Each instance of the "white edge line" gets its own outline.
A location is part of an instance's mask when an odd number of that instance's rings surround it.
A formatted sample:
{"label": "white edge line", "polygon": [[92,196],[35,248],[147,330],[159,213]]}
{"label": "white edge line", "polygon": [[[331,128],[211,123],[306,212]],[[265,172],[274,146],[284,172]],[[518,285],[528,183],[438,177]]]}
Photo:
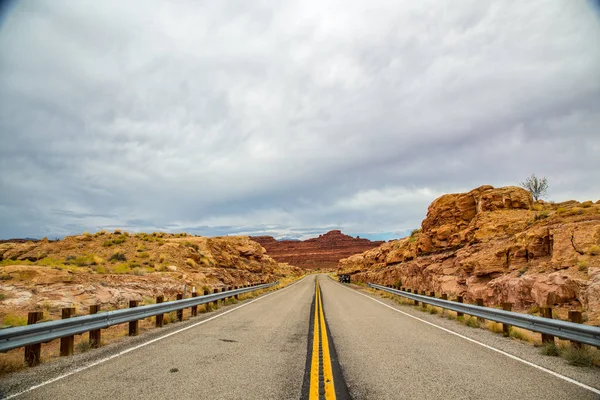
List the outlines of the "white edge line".
{"label": "white edge line", "polygon": [[274,294],[279,293],[284,289],[290,288],[306,278],[306,276],[283,288],[264,295],[258,298],[216,315],[209,318],[190,325],[175,331],[171,332],[159,337],[142,343],[105,358],[93,362],[66,373],[33,386],[4,398],[6,400],[14,398],[67,377],[83,371],[100,364],[156,342],[182,332],[220,317]]}
{"label": "white edge line", "polygon": [[[597,394],[600,394],[600,390],[597,389],[580,382],[551,370],[533,363],[511,354],[478,341],[463,335],[420,318],[400,310],[374,298],[370,296],[349,288],[343,287],[350,291],[365,297],[371,300],[381,304],[395,311],[434,327],[486,348],[504,355],[510,358],[540,370],[561,379],[574,384]],[[336,283],[338,282],[332,281]]]}

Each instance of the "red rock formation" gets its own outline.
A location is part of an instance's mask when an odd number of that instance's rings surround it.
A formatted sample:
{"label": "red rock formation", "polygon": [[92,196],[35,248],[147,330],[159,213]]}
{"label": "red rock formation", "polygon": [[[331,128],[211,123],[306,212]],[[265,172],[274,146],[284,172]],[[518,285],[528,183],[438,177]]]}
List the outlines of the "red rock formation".
{"label": "red rock formation", "polygon": [[535,305],[558,307],[559,316],[569,309],[583,309],[590,323],[600,324],[600,203],[570,201],[558,204],[533,201],[530,193],[518,187],[494,188],[490,186],[483,186],[468,193],[444,195],[432,202],[422,223],[422,229],[403,239],[386,243],[375,249],[341,260],[338,272],[354,274],[353,281],[368,281],[390,284],[400,281],[406,288],[447,293],[451,299],[460,294],[469,302],[482,297],[487,305],[493,306],[506,302],[513,303],[515,309],[526,310]]}
{"label": "red rock formation", "polygon": [[261,244],[266,250],[269,256],[279,262],[286,263],[299,267],[308,269],[325,268],[335,268],[340,259],[371,249],[380,245],[384,241],[371,241],[367,239],[357,237],[355,238],[344,234],[339,230],[333,230],[316,238],[312,238],[304,241],[286,240],[278,241],[270,236],[263,236],[251,237],[251,239]]}

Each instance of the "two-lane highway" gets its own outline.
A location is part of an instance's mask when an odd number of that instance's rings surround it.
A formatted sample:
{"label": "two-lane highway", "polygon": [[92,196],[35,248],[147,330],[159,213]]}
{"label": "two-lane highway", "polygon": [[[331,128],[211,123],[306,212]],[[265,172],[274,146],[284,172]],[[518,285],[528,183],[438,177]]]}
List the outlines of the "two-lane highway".
{"label": "two-lane highway", "polygon": [[349,287],[336,282],[321,274],[316,285],[315,276],[309,276],[284,289],[229,308],[220,315],[203,314],[202,320],[181,331],[90,367],[27,391],[16,397],[20,399],[238,399],[422,399],[453,399],[599,399],[599,394],[396,311]]}

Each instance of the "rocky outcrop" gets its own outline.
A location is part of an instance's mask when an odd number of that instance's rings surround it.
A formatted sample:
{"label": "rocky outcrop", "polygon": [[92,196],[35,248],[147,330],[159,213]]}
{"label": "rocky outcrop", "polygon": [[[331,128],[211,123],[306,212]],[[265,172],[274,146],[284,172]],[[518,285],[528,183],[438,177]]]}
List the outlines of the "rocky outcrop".
{"label": "rocky outcrop", "polygon": [[451,298],[461,294],[469,302],[482,297],[489,306],[511,301],[516,309],[528,309],[535,305],[541,306],[550,305],[557,307],[559,314],[575,308],[583,309],[590,323],[600,324],[600,212],[600,203],[570,201],[558,204],[533,201],[529,192],[517,187],[494,188],[490,186],[483,186],[467,193],[445,195],[432,202],[420,230],[415,231],[409,237],[386,243],[375,249],[340,260],[338,272],[354,274],[353,280],[377,282],[387,284],[401,282],[406,288],[447,293]]}
{"label": "rocky outcrop", "polygon": [[265,249],[247,237],[204,238],[183,234],[171,235],[162,233],[130,235],[122,232],[99,232],[94,235],[90,234],[68,237],[60,241],[14,242],[0,244],[0,318],[9,313],[23,314],[45,305],[51,315],[58,314],[61,307],[74,306],[79,309],[85,308],[91,304],[99,303],[107,307],[117,307],[125,305],[130,300],[151,299],[160,294],[172,298],[186,287],[189,294],[194,286],[200,293],[205,287],[210,289],[276,280],[288,276],[301,274],[301,269],[277,262],[265,254]]}
{"label": "rocky outcrop", "polygon": [[250,238],[265,248],[269,256],[280,262],[284,262],[298,267],[307,269],[326,268],[336,268],[340,259],[374,248],[383,243],[382,241],[371,241],[367,239],[357,237],[355,238],[344,234],[339,230],[332,230],[316,238],[312,238],[304,241],[288,240],[277,241],[272,236],[259,236]]}

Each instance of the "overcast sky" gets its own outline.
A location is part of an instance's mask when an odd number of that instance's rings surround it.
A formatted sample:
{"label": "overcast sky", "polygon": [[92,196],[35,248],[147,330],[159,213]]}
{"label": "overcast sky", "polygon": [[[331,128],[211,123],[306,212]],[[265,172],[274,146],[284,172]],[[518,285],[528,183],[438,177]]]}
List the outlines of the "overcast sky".
{"label": "overcast sky", "polygon": [[496,186],[515,185],[534,172],[549,179],[548,201],[600,199],[600,13],[591,0],[346,1],[20,1],[3,9],[0,30],[0,238],[58,236],[102,229],[185,231],[202,235],[253,234],[306,238],[333,229],[376,239],[401,237],[420,224],[431,201],[444,193],[467,191],[484,184]]}

